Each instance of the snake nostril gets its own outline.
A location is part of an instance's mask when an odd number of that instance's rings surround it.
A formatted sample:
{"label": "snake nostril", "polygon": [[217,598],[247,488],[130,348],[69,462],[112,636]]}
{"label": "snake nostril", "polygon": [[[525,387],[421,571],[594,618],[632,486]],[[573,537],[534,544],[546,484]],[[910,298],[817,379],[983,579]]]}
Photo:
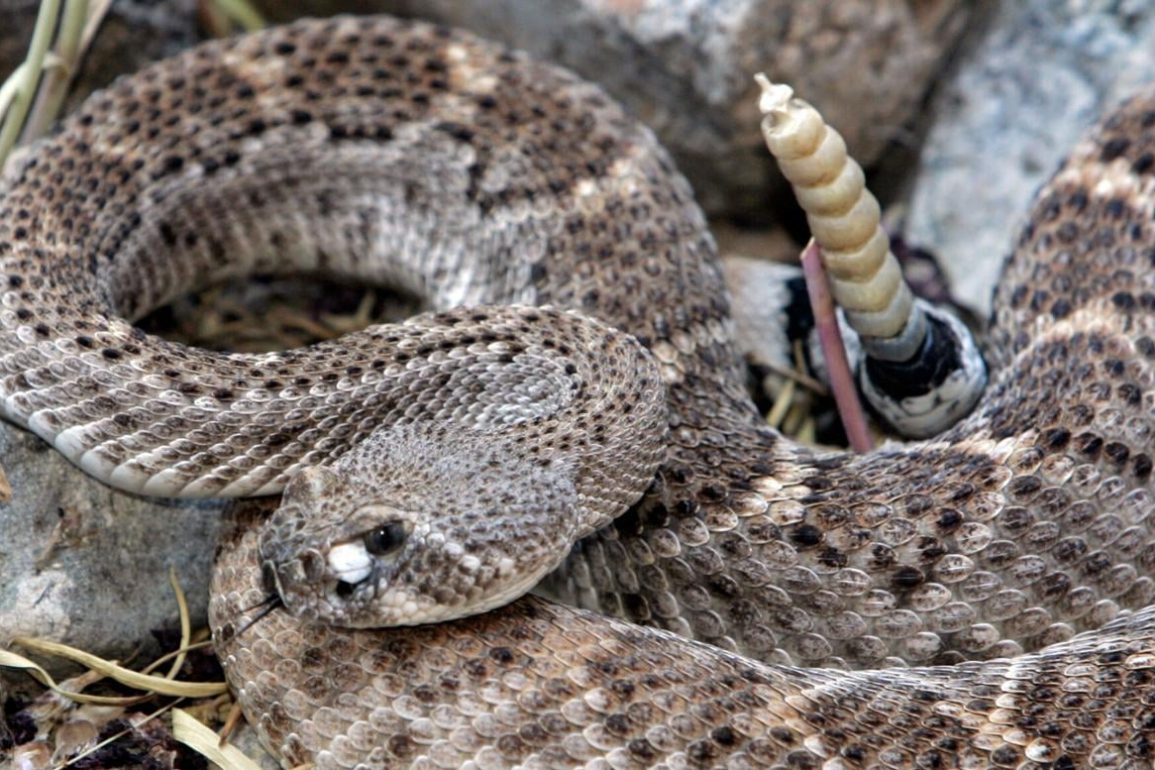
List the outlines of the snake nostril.
{"label": "snake nostril", "polygon": [[338,581],[335,590],[337,596],[342,599],[349,598],[353,593],[355,589],[355,584],[344,581]]}
{"label": "snake nostril", "polygon": [[300,578],[311,583],[321,579],[325,576],[327,568],[327,560],[317,552],[313,550],[302,552],[298,558]]}

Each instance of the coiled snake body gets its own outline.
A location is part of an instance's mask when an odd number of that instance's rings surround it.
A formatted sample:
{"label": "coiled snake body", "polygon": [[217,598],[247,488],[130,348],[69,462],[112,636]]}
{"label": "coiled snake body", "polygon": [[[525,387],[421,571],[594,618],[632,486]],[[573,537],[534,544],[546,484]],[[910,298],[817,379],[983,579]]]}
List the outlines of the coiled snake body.
{"label": "coiled snake body", "polygon": [[[813,453],[764,428],[746,394],[713,245],[687,186],[653,139],[591,85],[460,33],[379,18],[303,23],[197,49],[125,80],[94,99],[9,173],[0,203],[0,385],[6,417],[32,428],[97,477],[142,493],[244,495],[277,491],[302,467],[330,461],[334,470],[299,473],[276,527],[303,541],[342,522],[303,525],[291,516],[297,495],[357,511],[465,507],[469,526],[429,535],[421,518],[362,524],[381,553],[417,539],[456,566],[424,584],[402,559],[387,568],[337,560],[352,575],[331,596],[302,598],[305,620],[278,609],[238,634],[273,581],[315,577],[334,565],[308,549],[285,575],[260,572],[270,547],[250,524],[269,505],[245,504],[221,550],[211,612],[217,650],[249,718],[286,766],[351,767],[1151,767],[1155,746],[1155,609],[1155,538],[1151,516],[1155,96],[1135,99],[1108,120],[1043,190],[1001,282],[987,355],[994,379],[972,415],[939,439],[855,456]],[[207,354],[143,335],[126,321],[205,280],[292,268],[394,283],[445,312],[300,351],[254,356]],[[587,610],[529,597],[477,618],[396,630],[338,630],[315,618],[339,619],[362,596],[361,573],[412,575],[390,605],[397,613],[426,612],[427,599],[468,602],[480,582],[509,577],[509,565],[561,527],[551,520],[518,541],[506,509],[549,507],[562,492],[580,501],[578,533],[595,529],[547,581],[551,592]],[[390,503],[357,508],[363,470],[384,467]],[[557,310],[492,307],[511,303],[575,309],[638,338]],[[467,559],[478,542],[498,550],[495,560]],[[608,619],[590,608],[659,628]]]}

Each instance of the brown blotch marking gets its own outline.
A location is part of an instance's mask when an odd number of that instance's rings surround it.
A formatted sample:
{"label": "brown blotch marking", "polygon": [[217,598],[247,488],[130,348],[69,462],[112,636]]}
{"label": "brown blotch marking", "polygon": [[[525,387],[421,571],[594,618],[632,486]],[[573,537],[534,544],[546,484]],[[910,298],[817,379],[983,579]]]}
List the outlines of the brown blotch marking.
{"label": "brown blotch marking", "polygon": [[1112,161],[1126,153],[1130,147],[1131,143],[1129,138],[1124,137],[1113,137],[1103,145],[1100,157],[1102,162],[1108,162]]}
{"label": "brown blotch marking", "polygon": [[1138,480],[1146,482],[1150,477],[1152,471],[1153,463],[1149,455],[1142,453],[1135,455],[1132,460],[1132,470]]}
{"label": "brown blotch marking", "polygon": [[907,590],[915,588],[925,582],[925,576],[921,570],[915,567],[909,566],[901,566],[892,575],[891,582],[894,587],[899,590]]}
{"label": "brown blotch marking", "polygon": [[1085,432],[1074,437],[1073,446],[1076,450],[1090,459],[1094,459],[1098,457],[1104,443],[1102,438],[1092,433]]}
{"label": "brown blotch marking", "polygon": [[418,744],[406,734],[396,733],[389,736],[386,742],[386,747],[388,751],[392,756],[402,760],[408,759],[414,756],[418,749]]}
{"label": "brown blotch marking", "polygon": [[790,539],[801,547],[809,547],[817,545],[823,540],[823,534],[819,528],[810,524],[799,524],[790,531]]}

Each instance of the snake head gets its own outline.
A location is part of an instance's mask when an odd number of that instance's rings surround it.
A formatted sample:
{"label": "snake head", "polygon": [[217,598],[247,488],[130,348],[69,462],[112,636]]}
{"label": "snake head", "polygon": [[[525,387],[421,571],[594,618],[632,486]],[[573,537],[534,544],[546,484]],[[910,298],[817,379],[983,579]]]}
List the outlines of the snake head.
{"label": "snake head", "polygon": [[408,440],[406,450],[398,448],[365,462],[344,458],[333,468],[316,467],[303,470],[287,485],[282,504],[261,532],[260,553],[264,575],[290,612],[334,625],[359,628],[433,623],[475,614],[507,603],[528,591],[567,554],[576,530],[576,497],[569,479],[537,466],[496,457],[485,451],[435,448]]}

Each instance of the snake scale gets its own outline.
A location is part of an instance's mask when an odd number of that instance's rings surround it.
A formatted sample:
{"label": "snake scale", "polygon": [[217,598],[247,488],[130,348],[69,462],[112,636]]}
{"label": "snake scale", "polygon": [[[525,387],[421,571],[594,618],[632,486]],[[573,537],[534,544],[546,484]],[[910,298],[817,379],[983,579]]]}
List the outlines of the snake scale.
{"label": "snake scale", "polygon": [[[103,91],[8,171],[0,204],[0,386],[5,417],[34,430],[90,473],[124,488],[152,494],[245,495],[278,491],[295,474],[274,527],[305,543],[345,521],[295,522],[293,508],[318,501],[371,518],[366,548],[392,557],[389,568],[344,559],[344,591],[301,600],[307,619],[279,609],[248,625],[272,583],[321,574],[327,566],[306,544],[295,575],[261,568],[267,499],[238,504],[218,559],[211,613],[217,652],[248,717],[283,764],[320,767],[1151,768],[1155,750],[1155,538],[1151,494],[1155,345],[1155,93],[1129,101],[1079,146],[1041,194],[1004,271],[986,353],[993,380],[971,416],[938,438],[854,456],[801,448],[763,426],[746,392],[714,246],[688,187],[652,136],[590,84],[462,33],[379,17],[306,22],[196,48]],[[196,351],[137,332],[129,321],[195,284],[290,269],[388,283],[419,294],[435,313],[298,351],[253,356]],[[405,614],[504,578],[500,600],[524,589],[509,567],[563,527],[587,532],[545,586],[574,607],[529,595],[478,617],[400,629],[336,629],[363,573],[408,575],[391,607]],[[429,536],[421,516],[380,527],[380,514],[423,506],[460,513],[466,521]],[[507,512],[538,507],[582,520],[513,533]],[[428,565],[454,564],[435,581],[407,571],[408,541],[423,539]],[[387,499],[358,508],[359,473],[381,467]],[[468,552],[478,544],[498,550],[496,560]]]}

